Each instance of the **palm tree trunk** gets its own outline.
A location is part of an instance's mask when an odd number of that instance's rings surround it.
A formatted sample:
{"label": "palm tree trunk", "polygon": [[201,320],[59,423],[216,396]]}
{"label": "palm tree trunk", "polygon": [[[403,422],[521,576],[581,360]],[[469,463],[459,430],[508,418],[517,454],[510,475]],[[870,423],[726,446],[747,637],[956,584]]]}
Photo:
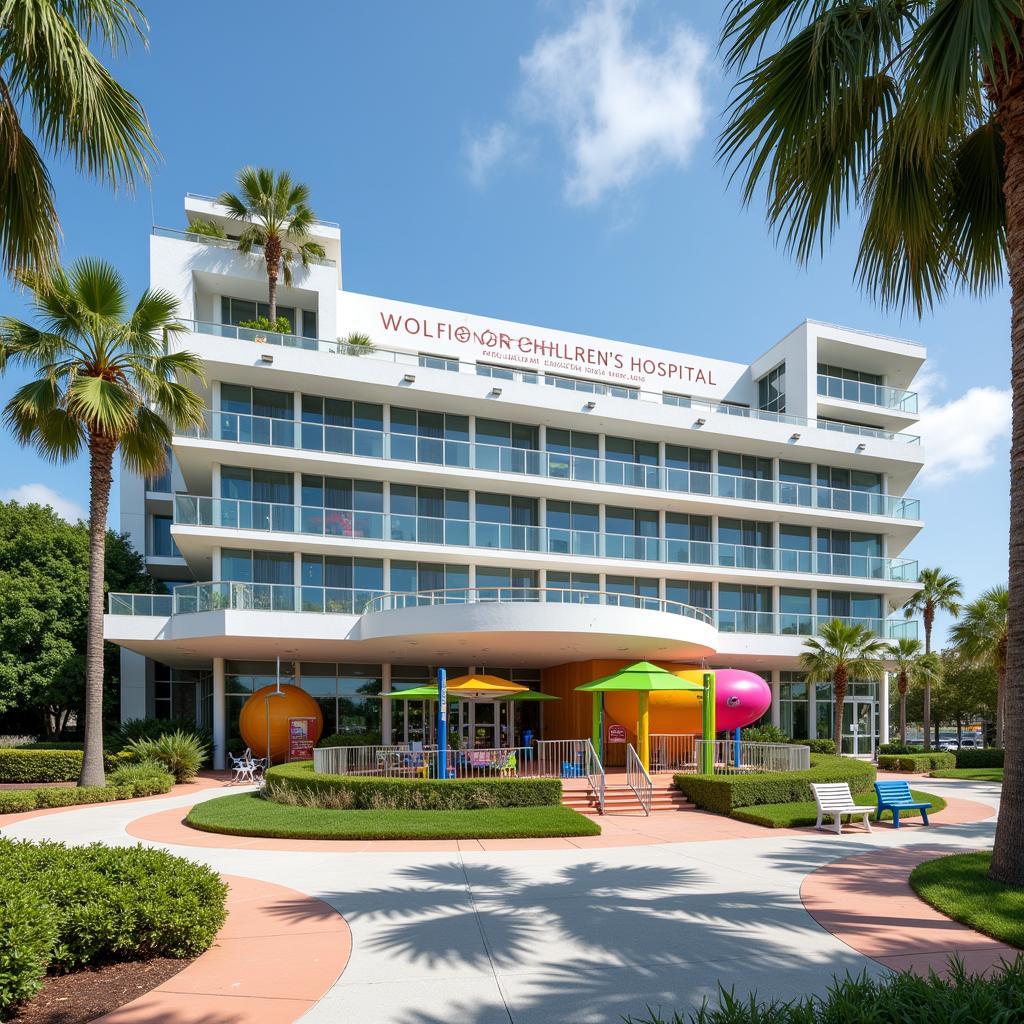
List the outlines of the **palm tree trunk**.
{"label": "palm tree trunk", "polygon": [[[925,678],[923,689],[923,751],[928,752],[930,748],[931,706],[931,682]],[[926,606],[923,612],[925,639],[925,654],[931,653],[931,639],[934,611]]]}
{"label": "palm tree trunk", "polygon": [[281,252],[281,239],[276,235],[271,234],[267,238],[265,248],[265,256],[268,278],[268,294],[269,316],[271,323],[271,329],[276,329],[275,325],[277,316],[277,289]]}
{"label": "palm tree trunk", "polygon": [[996,747],[1001,748],[1004,746],[1003,738],[1003,721],[1005,713],[1006,668],[1002,668],[998,671],[997,680],[997,699],[996,708],[995,741]]}
{"label": "palm tree trunk", "polygon": [[105,783],[104,765],[103,732],[104,639],[103,634],[105,550],[107,519],[112,478],[112,465],[116,442],[108,438],[91,435],[89,443],[90,461],[89,575],[86,661],[84,754],[79,786],[101,786]]}
{"label": "palm tree trunk", "polygon": [[990,875],[995,880],[1018,886],[1024,885],[1024,79],[1016,66],[998,100],[997,115],[1004,142],[1004,195],[1006,207],[1006,254],[1011,294],[1011,357],[1012,425],[1010,462],[1009,571],[1008,643],[1006,666],[1005,711],[1001,718],[1005,753],[1003,783]]}
{"label": "palm tree trunk", "polygon": [[848,682],[848,676],[845,668],[841,667],[836,670],[833,679],[834,716],[834,737],[837,755],[842,753],[842,729],[843,708]]}
{"label": "palm tree trunk", "polygon": [[901,683],[899,695],[899,729],[900,745],[906,745],[906,688]]}

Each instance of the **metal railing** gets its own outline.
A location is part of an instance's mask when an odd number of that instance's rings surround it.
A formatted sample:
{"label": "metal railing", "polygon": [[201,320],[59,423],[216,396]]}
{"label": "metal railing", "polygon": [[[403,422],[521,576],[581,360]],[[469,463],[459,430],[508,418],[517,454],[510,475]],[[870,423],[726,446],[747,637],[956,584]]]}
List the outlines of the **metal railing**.
{"label": "metal railing", "polygon": [[656,734],[652,733],[649,738],[650,746],[650,773],[693,773],[697,771],[697,736],[690,734]]}
{"label": "metal railing", "polygon": [[[805,770],[810,767],[810,751],[807,746],[730,740],[714,740],[714,774],[772,773],[791,772]],[[699,765],[703,740],[698,737],[695,741],[696,764],[693,770]]]}
{"label": "metal railing", "polygon": [[626,748],[626,776],[627,784],[635,795],[646,815],[650,815],[653,795],[653,783],[633,745],[629,743]]}
{"label": "metal railing", "polygon": [[[230,250],[238,250],[240,244],[235,239],[219,237],[186,230],[154,225],[151,233],[156,236],[183,240]],[[312,264],[329,267],[336,267],[336,262],[330,259],[312,256],[307,261]],[[249,254],[262,256],[264,249],[260,246],[253,245]]]}
{"label": "metal railing", "polygon": [[351,588],[335,588],[227,581],[215,581],[175,587],[171,615],[224,610],[308,612],[314,613],[359,615],[370,601],[380,595],[380,591]]}
{"label": "metal railing", "polygon": [[[549,384],[555,387],[629,401],[638,400],[684,408],[700,413],[722,415],[792,426],[836,430],[857,435],[912,444],[920,444],[920,436],[889,431],[880,428],[822,420],[751,408],[747,406],[658,392],[645,391],[611,383],[572,378],[509,367],[501,373],[500,379],[532,384]],[[466,373],[490,379],[495,377],[494,368],[485,362],[480,363],[441,356],[426,355],[374,345],[372,349],[348,345],[342,341],[310,338],[268,331],[246,329],[212,322],[183,320],[194,332],[221,337],[386,362],[456,373]],[[194,236],[195,240],[205,241],[204,236]]]}
{"label": "metal railing", "polygon": [[917,638],[918,624],[916,620],[892,619],[881,617],[825,615],[821,614],[717,609],[713,612],[716,627],[720,632],[753,634],[810,636],[818,634],[823,624],[836,619],[846,624],[864,626],[879,636],[890,639],[904,637]]}
{"label": "metal railing", "polygon": [[812,509],[822,509],[902,519],[920,519],[920,499],[862,491],[591,457],[478,442],[425,436],[207,410],[204,426],[179,430],[179,436],[413,463],[498,473],[723,498]]}
{"label": "metal railing", "polygon": [[590,739],[536,740],[537,773],[546,777],[561,778],[585,778],[595,801],[599,813],[604,813],[606,782],[605,772]]}
{"label": "metal railing", "polygon": [[918,410],[918,396],[915,392],[819,373],[817,377],[817,394],[822,397],[827,397],[890,409],[909,414],[916,414]]}
{"label": "metal railing", "polygon": [[175,494],[174,521],[176,525],[291,533],[360,539],[636,561],[704,565],[733,568],[902,581],[917,580],[917,561],[876,556],[779,548],[534,526],[429,517]]}
{"label": "metal railing", "polygon": [[408,743],[365,746],[335,746],[315,748],[313,752],[314,772],[322,774],[351,775],[376,773],[379,768],[409,754],[411,749]]}
{"label": "metal railing", "polygon": [[109,593],[108,598],[108,614],[117,615],[165,616],[172,614],[173,604],[173,595],[169,594],[162,595],[127,593]]}
{"label": "metal railing", "polygon": [[324,747],[314,749],[314,773],[326,774],[359,775],[392,778],[441,778],[440,765],[447,765],[446,778],[536,777],[540,775],[532,747],[511,746],[491,748],[447,749],[442,763],[442,754],[435,745],[413,749],[411,745],[398,747]]}

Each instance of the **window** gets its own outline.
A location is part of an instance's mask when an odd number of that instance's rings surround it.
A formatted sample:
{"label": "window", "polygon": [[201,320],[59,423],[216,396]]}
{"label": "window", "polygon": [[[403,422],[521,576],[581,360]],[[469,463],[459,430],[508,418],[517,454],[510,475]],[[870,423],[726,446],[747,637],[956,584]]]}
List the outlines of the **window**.
{"label": "window", "polygon": [[390,591],[398,593],[411,593],[416,591],[465,589],[469,587],[469,570],[467,566],[392,560],[390,567]]}
{"label": "window", "polygon": [[664,392],[662,396],[663,404],[677,407],[688,408],[692,407],[692,397],[690,396]]}
{"label": "window", "polygon": [[634,509],[612,506],[606,507],[605,526],[606,533],[655,538],[659,536],[659,517],[657,511],[642,509]]}
{"label": "window", "polygon": [[638,463],[649,466],[657,466],[659,461],[658,442],[637,440],[608,436],[605,442],[605,458],[610,461]]}
{"label": "window", "polygon": [[419,353],[418,358],[418,365],[427,368],[433,368],[453,372],[459,372],[459,359],[438,356],[428,353]]}
{"label": "window", "polygon": [[[600,582],[598,574],[582,573],[574,573],[558,571],[548,571],[546,579],[549,592],[545,598],[549,601],[562,601],[570,603],[589,603],[597,597],[591,598],[591,594],[596,595],[600,589]],[[560,591],[572,591],[563,595],[550,593],[551,590]]]}
{"label": "window", "polygon": [[180,553],[171,535],[171,528],[173,520],[171,516],[153,515],[151,519],[152,527],[152,542],[150,554],[156,557],[180,557]]}
{"label": "window", "polygon": [[[275,662],[241,661],[228,660],[225,665],[225,685],[227,709],[227,732],[229,741],[240,738],[239,717],[243,706],[252,694],[263,687],[276,685],[277,677],[277,666]],[[282,660],[280,664],[280,676],[282,684],[292,684],[294,680],[294,662]]]}
{"label": "window", "polygon": [[710,564],[712,559],[712,521],[710,516],[670,512],[665,515],[666,560],[673,562],[696,564]]}
{"label": "window", "polygon": [[179,719],[192,720],[202,724],[199,720],[202,716],[200,690],[203,684],[209,682],[209,673],[195,670],[176,669],[154,661],[152,665],[153,677],[153,705],[154,717],[161,719]]}
{"label": "window", "polygon": [[478,376],[502,380],[514,380],[518,377],[523,383],[537,383],[540,377],[535,371],[523,370],[496,364],[476,363],[476,372]]}
{"label": "window", "polygon": [[469,496],[467,491],[399,484],[391,484],[390,519],[391,539],[427,543],[470,545],[469,519]]}
{"label": "window", "polygon": [[301,562],[302,610],[335,613],[360,614],[367,603],[384,591],[383,560],[336,556],[304,555]]}
{"label": "window", "polygon": [[476,570],[476,586],[478,591],[484,590],[483,598],[487,597],[486,590],[493,588],[508,588],[514,592],[510,595],[513,599],[517,597],[527,600],[536,600],[537,575],[536,571],[485,566],[478,566]]}
{"label": "window", "polygon": [[627,576],[614,576],[608,575],[606,579],[606,591],[610,594],[620,595],[618,602],[621,606],[639,608],[649,607],[656,608],[660,600],[660,585],[658,579]]}
{"label": "window", "polygon": [[504,421],[477,418],[476,423],[475,441],[480,444],[535,450],[538,448],[538,429],[532,426]]}
{"label": "window", "polygon": [[251,387],[228,383],[221,383],[221,411],[226,412],[289,420],[294,419],[294,398],[292,392],[279,391]]}
{"label": "window", "polygon": [[868,372],[844,368],[829,364],[819,362],[817,371],[819,375],[880,386],[884,384],[884,376]]}
{"label": "window", "polygon": [[883,614],[884,601],[881,595],[826,591],[818,590],[817,595],[817,612],[819,616],[830,618],[834,617],[845,618],[872,619],[880,625]]}
{"label": "window", "polygon": [[882,490],[882,474],[856,470],[818,465],[817,470],[817,482],[819,487],[849,490],[880,494]]}
{"label": "window", "polygon": [[678,580],[667,580],[665,584],[665,596],[668,601],[672,601],[698,608],[709,610],[712,605],[712,587],[711,582]]}
{"label": "window", "polygon": [[759,612],[772,612],[772,588],[752,585],[741,585],[721,583],[718,589],[718,599],[720,609]]}
{"label": "window", "polygon": [[811,482],[812,484],[811,466],[807,464],[785,460],[779,460],[779,502],[786,504],[811,507],[812,499]]}
{"label": "window", "polygon": [[750,500],[770,501],[774,499],[772,459],[729,452],[720,452],[718,458],[718,492],[720,496]]}
{"label": "window", "polygon": [[[236,326],[243,321],[250,321],[263,317],[269,318],[270,309],[268,303],[222,296],[221,301],[221,323]],[[303,337],[317,338],[316,321],[316,312],[301,310],[302,317]],[[277,316],[287,318],[289,325],[289,333],[295,334],[296,311],[294,307],[277,305]]]}
{"label": "window", "polygon": [[544,377],[544,383],[558,388],[593,394],[604,394],[627,399],[639,399],[639,388],[617,385],[612,385],[590,380],[547,372]]}
{"label": "window", "polygon": [[172,493],[172,480],[173,458],[170,447],[165,445],[165,456],[166,460],[163,471],[157,476],[148,477],[146,480],[146,487],[147,491],[160,493]]}
{"label": "window", "polygon": [[302,333],[305,338],[317,338],[318,334],[317,323],[317,315],[316,311],[302,310]]}
{"label": "window", "polygon": [[221,580],[253,584],[239,599],[251,602],[252,608],[268,608],[280,610],[294,610],[294,558],[291,552],[267,552],[224,548],[221,553]]}
{"label": "window", "polygon": [[768,458],[725,452],[719,452],[718,461],[718,472],[723,475],[739,476],[765,480],[771,480],[773,476],[772,460]]}
{"label": "window", "polygon": [[402,460],[441,465],[469,466],[469,416],[391,407],[391,457]]}
{"label": "window", "polygon": [[719,542],[723,544],[762,547],[772,547],[773,523],[767,522],[723,518],[719,519],[718,538]]}
{"label": "window", "polygon": [[758,381],[758,389],[759,409],[782,414],[786,411],[785,378],[785,363],[783,362],[770,371]]}
{"label": "window", "polygon": [[812,546],[811,528],[789,524],[779,524],[780,571],[809,572],[813,571],[811,550]]}
{"label": "window", "polygon": [[[784,670],[780,675],[779,697],[780,729],[791,738],[803,739],[809,737],[809,686],[802,674]],[[819,738],[827,734],[820,731],[816,734]],[[820,702],[817,707],[822,708]]]}
{"label": "window", "polygon": [[221,497],[229,499],[286,504],[290,505],[294,503],[294,482],[292,473],[248,469],[244,467],[221,466]]}
{"label": "window", "polygon": [[599,440],[597,434],[586,432],[551,428],[546,431],[546,448],[548,452],[595,459],[599,458]]}
{"label": "window", "polygon": [[524,497],[478,492],[475,500],[476,546],[517,550],[538,550],[541,546],[539,532],[530,528],[538,525],[538,508],[536,499]]}
{"label": "window", "polygon": [[779,597],[779,632],[783,634],[798,635],[811,635],[816,632],[814,624],[811,591],[781,587]]}

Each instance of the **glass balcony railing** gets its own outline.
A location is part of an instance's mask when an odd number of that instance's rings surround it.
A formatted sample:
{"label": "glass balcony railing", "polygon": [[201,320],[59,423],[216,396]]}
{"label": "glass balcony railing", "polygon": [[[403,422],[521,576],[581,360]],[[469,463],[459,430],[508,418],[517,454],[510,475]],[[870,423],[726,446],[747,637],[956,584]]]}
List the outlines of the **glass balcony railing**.
{"label": "glass balcony railing", "polygon": [[920,436],[889,431],[874,427],[814,419],[759,409],[733,403],[712,401],[658,392],[650,392],[610,383],[543,374],[533,371],[501,368],[500,377],[492,365],[447,358],[422,357],[417,353],[377,347],[369,348],[348,345],[342,341],[318,339],[207,322],[182,320],[194,333],[352,357],[445,372],[473,374],[483,377],[532,384],[547,384],[556,388],[631,401],[640,400],[687,409],[698,415],[708,413],[794,426],[842,431],[846,433],[916,445],[920,443]]}
{"label": "glass balcony railing", "polygon": [[917,562],[849,553],[820,552],[625,534],[362,511],[177,494],[174,505],[174,522],[178,525],[412,543],[638,561],[706,565],[753,570],[841,576],[898,581],[917,580]]}
{"label": "glass balcony railing", "polygon": [[240,443],[501,473],[733,499],[807,508],[825,509],[916,521],[921,515],[919,499],[819,486],[588,457],[482,443],[294,421],[234,413],[206,411],[204,427],[184,432],[184,436]]}
{"label": "glass balcony railing", "polygon": [[823,374],[817,374],[817,392],[819,396],[889,409],[903,413],[914,414],[918,413],[918,396],[915,392]]}
{"label": "glass balcony railing", "polygon": [[[180,229],[158,226],[152,226],[152,234],[159,237],[171,238],[183,240],[225,249],[238,250],[238,242],[234,239],[212,236]],[[329,267],[336,267],[336,261],[326,258],[312,257],[308,260],[311,264]],[[252,246],[251,253],[255,255],[263,255],[263,249],[259,246]]]}
{"label": "glass balcony railing", "polygon": [[[822,615],[706,609],[651,596],[588,589],[543,587],[479,587],[394,593],[386,591],[221,581],[178,586],[172,595],[109,594],[109,612],[114,615],[162,616],[224,610],[286,611],[356,615],[442,604],[509,603],[537,603],[603,605],[673,614],[714,625],[720,632],[802,636],[815,635],[824,623],[836,617]],[[838,617],[843,623],[863,625],[884,638],[917,637],[918,623],[914,620],[896,620],[877,617]]]}

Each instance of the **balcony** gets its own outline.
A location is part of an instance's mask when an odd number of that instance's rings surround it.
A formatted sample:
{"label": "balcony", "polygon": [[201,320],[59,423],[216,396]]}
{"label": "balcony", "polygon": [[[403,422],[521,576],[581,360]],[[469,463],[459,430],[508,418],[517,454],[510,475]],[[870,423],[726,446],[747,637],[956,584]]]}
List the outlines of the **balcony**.
{"label": "balcony", "polygon": [[[181,240],[229,250],[238,250],[238,244],[237,240],[201,234],[180,229],[158,226],[152,226],[152,232],[154,236]],[[336,267],[336,261],[327,258],[311,257],[308,262],[314,265],[329,267]],[[262,256],[263,251],[261,246],[253,246],[249,254]]]}
{"label": "balcony", "polygon": [[417,464],[639,489],[843,512],[914,521],[921,519],[920,499],[794,483],[564,454],[523,448],[278,419],[233,413],[206,411],[204,427],[181,434],[195,438]]}
{"label": "balcony", "polygon": [[867,425],[841,423],[755,409],[745,406],[645,391],[620,385],[535,372],[494,367],[489,364],[446,358],[421,357],[416,353],[373,346],[370,350],[335,340],[314,339],[293,335],[206,322],[182,320],[195,333],[217,337],[410,366],[536,385],[547,385],[593,395],[657,403],[691,410],[698,416],[709,413],[792,426],[832,430],[867,437],[915,445],[920,443],[919,436]]}
{"label": "balcony", "polygon": [[294,505],[177,494],[174,503],[174,524],[179,526],[280,533],[364,541],[434,545],[591,558],[711,566],[749,570],[851,577],[909,583],[917,580],[917,561],[862,555],[740,545],[726,543],[463,520]]}
{"label": "balcony", "polygon": [[[496,604],[547,604],[597,606],[653,611],[687,618],[716,627],[720,633],[808,636],[817,634],[823,624],[836,616],[704,609],[661,598],[594,590],[551,588],[473,587],[403,593],[365,590],[219,581],[177,587],[173,595],[109,594],[108,609],[110,615],[167,616],[226,610],[241,611],[280,611],[357,615],[441,605]],[[888,639],[917,636],[918,624],[915,620],[897,620],[873,617],[838,617],[843,623],[861,625]]]}
{"label": "balcony", "polygon": [[877,407],[912,416],[918,414],[918,396],[915,392],[823,374],[817,374],[817,392],[819,396],[842,401]]}

